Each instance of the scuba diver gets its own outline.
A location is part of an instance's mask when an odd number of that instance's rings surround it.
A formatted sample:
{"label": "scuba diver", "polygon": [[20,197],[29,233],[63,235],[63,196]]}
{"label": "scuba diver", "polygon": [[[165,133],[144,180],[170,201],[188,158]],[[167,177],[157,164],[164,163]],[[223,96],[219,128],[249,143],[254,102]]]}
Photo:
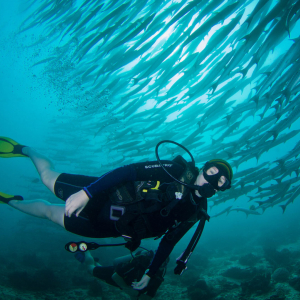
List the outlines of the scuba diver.
{"label": "scuba diver", "polygon": [[164,279],[169,258],[165,262],[159,269],[155,275],[150,281],[147,287],[140,291],[134,289],[131,285],[132,281],[140,280],[153,259],[154,253],[153,251],[140,250],[133,255],[128,255],[114,259],[112,266],[101,266],[96,258],[94,259],[90,252],[90,251],[75,253],[75,258],[84,265],[89,273],[95,277],[108,284],[119,288],[129,295],[132,299],[147,300],[153,298]]}
{"label": "scuba diver", "polygon": [[[53,204],[44,200],[30,200],[22,201],[23,197],[0,193],[0,201],[22,212],[37,217],[47,219],[61,226],[70,232],[84,237],[97,238],[124,237],[127,242],[126,247],[131,251],[136,250],[140,244],[141,240],[147,238],[162,238],[151,264],[140,281],[132,283],[133,288],[140,290],[146,287],[159,269],[170,255],[174,247],[183,236],[199,221],[198,226],[187,248],[177,260],[177,265],[174,272],[180,275],[186,268],[186,264],[196,245],[202,233],[205,221],[210,219],[207,213],[207,199],[213,196],[216,192],[223,191],[230,188],[233,175],[232,169],[229,163],[221,159],[214,159],[207,162],[200,171],[196,168],[192,155],[181,145],[171,141],[162,141],[156,147],[156,156],[159,161],[149,161],[130,164],[113,170],[99,177],[70,174],[57,172],[50,161],[30,147],[19,144],[10,138],[0,137],[0,157],[29,157],[34,164],[45,186],[61,200],[66,201],[65,205]],[[163,142],[173,143],[185,149],[192,158],[192,162],[187,162],[181,155],[172,160],[160,160],[157,153],[158,146]]]}

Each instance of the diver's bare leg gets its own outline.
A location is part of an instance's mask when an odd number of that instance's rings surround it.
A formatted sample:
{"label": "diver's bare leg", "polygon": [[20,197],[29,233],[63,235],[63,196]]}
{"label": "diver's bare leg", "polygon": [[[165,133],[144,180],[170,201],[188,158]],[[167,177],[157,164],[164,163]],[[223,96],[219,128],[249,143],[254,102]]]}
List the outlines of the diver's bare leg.
{"label": "diver's bare leg", "polygon": [[8,202],[8,205],[16,209],[29,215],[34,216],[40,218],[47,219],[63,227],[64,229],[64,203],[63,205],[57,204],[51,204],[50,202],[43,200],[26,200],[22,201],[16,200],[12,200]]}
{"label": "diver's bare leg", "polygon": [[42,181],[45,185],[45,186],[49,188],[52,193],[54,193],[54,185],[56,181],[57,178],[61,173],[54,171],[54,167],[51,161],[44,156],[36,152],[36,151],[29,147],[24,147],[22,150],[23,153],[29,156],[36,168],[40,176]]}
{"label": "diver's bare leg", "polygon": [[85,258],[84,263],[88,271],[91,275],[93,275],[93,271],[96,266],[101,266],[100,264],[94,261],[94,259],[91,254],[90,251],[86,251],[85,254]]}

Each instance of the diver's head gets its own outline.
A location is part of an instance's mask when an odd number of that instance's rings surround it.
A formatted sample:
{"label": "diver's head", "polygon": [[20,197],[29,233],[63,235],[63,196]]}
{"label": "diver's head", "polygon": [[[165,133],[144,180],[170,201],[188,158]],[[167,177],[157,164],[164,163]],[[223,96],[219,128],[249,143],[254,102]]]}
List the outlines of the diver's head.
{"label": "diver's head", "polygon": [[196,180],[196,184],[200,186],[198,191],[196,191],[196,195],[200,195],[207,198],[212,197],[216,191],[224,191],[231,187],[231,181],[233,177],[233,172],[231,167],[229,163],[224,160],[220,159],[214,159],[205,163],[204,167],[201,170]]}
{"label": "diver's head", "polygon": [[233,172],[231,167],[229,163],[224,160],[220,159],[214,159],[207,162],[206,163],[203,168],[203,175],[206,181],[214,187],[214,189],[224,191],[232,186],[231,185],[231,181],[233,177]]}

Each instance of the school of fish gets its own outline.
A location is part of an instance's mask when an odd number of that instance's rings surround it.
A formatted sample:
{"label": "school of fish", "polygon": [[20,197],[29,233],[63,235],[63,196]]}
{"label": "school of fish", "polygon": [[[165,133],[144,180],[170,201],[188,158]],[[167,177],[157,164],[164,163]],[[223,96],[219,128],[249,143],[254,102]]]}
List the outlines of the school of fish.
{"label": "school of fish", "polygon": [[[232,204],[214,216],[238,210],[247,214],[262,214],[267,209],[278,205],[283,212],[300,194],[299,173],[300,162],[298,158],[300,147],[299,135],[300,97],[300,0],[209,0],[178,1],[148,0],[36,0],[27,2],[27,17],[21,24],[19,34],[25,33],[38,27],[44,32],[34,45],[52,46],[48,56],[35,62],[31,68],[42,68],[48,83],[59,92],[60,108],[72,110],[75,115],[66,117],[65,122],[73,120],[75,116],[80,124],[73,134],[66,132],[66,127],[57,124],[56,135],[48,138],[49,145],[55,138],[67,143],[76,136],[81,136],[81,143],[102,154],[101,172],[129,163],[154,158],[154,147],[161,139],[173,140],[182,144],[194,154],[196,163],[200,166],[208,160],[216,157],[228,160],[234,168],[233,189],[210,199],[211,206],[227,202]],[[282,144],[286,145],[285,152],[277,152],[277,159],[260,162],[261,158]],[[232,201],[246,195],[249,199],[250,209],[233,207]],[[174,157],[179,149],[167,144],[161,151],[163,159]],[[81,166],[93,165],[93,158],[81,156]],[[56,160],[69,163],[57,153]],[[99,173],[99,165],[93,168]],[[70,162],[74,152],[70,153]]]}

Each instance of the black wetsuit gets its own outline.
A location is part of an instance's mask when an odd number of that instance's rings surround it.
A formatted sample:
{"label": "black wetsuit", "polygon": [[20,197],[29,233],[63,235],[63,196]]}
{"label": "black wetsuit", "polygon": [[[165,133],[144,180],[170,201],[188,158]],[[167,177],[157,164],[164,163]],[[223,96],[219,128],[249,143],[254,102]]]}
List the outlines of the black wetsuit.
{"label": "black wetsuit", "polygon": [[[160,167],[157,161],[132,164],[119,168],[105,174],[101,178],[78,175],[61,174],[58,178],[55,184],[55,192],[58,197],[65,200],[71,195],[83,188],[90,200],[83,211],[78,218],[73,216],[71,218],[65,217],[65,228],[69,231],[84,236],[98,238],[113,237],[117,237],[121,235],[116,226],[116,221],[110,220],[110,212],[111,204],[110,197],[111,189],[120,184],[125,184],[130,195],[134,198],[134,181],[160,181],[159,190],[164,193],[169,185],[175,181]],[[201,217],[201,208],[207,211],[207,198],[198,198],[193,190],[178,202],[167,217],[161,216],[160,211],[156,211],[150,214],[147,218],[151,231],[147,232],[145,237],[155,237],[166,233],[161,241],[158,249],[147,274],[150,276],[154,275],[170,254],[176,244]],[[182,165],[173,161],[162,161],[165,167],[175,178],[179,178],[185,169]]]}

